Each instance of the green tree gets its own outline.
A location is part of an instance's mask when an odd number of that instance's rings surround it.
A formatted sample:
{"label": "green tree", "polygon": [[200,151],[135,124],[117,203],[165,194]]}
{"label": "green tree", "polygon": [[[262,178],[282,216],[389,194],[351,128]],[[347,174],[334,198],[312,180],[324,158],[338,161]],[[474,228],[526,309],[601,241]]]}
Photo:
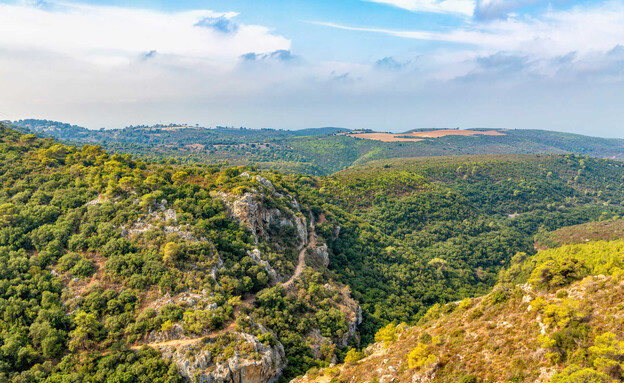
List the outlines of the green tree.
{"label": "green tree", "polygon": [[589,368],[582,368],[576,365],[572,365],[567,367],[560,373],[555,374],[551,379],[551,383],[607,383],[612,381],[608,375]]}
{"label": "green tree", "polygon": [[74,320],[76,327],[69,335],[70,339],[68,344],[70,351],[76,351],[91,349],[99,339],[101,326],[94,314],[90,313],[86,313],[83,311],[79,311]]}
{"label": "green tree", "polygon": [[608,332],[597,336],[594,341],[594,346],[590,347],[589,350],[595,357],[594,363],[594,367],[598,370],[610,376],[615,379],[620,379],[622,376],[622,363],[624,360],[624,341],[620,341],[615,334]]}
{"label": "green tree", "polygon": [[169,242],[164,246],[163,255],[163,262],[168,265],[172,265],[175,264],[178,259],[179,254],[180,252],[180,248],[178,244],[174,242]]}

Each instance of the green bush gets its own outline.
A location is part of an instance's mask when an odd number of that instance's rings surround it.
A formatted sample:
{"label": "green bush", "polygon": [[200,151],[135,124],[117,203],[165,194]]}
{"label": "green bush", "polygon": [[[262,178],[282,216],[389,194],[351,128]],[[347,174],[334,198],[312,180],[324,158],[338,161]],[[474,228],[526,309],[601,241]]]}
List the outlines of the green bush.
{"label": "green bush", "polygon": [[354,364],[365,357],[365,354],[361,351],[356,350],[358,349],[352,348],[350,349],[349,349],[345,357],[344,362],[344,363],[349,364]]}
{"label": "green bush", "polygon": [[478,383],[479,380],[478,380],[477,376],[476,376],[472,374],[465,374],[467,375],[463,375],[458,381],[458,383]]}
{"label": "green bush", "polygon": [[551,383],[607,383],[611,382],[611,378],[607,375],[589,368],[583,368],[576,365],[572,365],[567,367],[560,373],[555,374],[551,379]]}
{"label": "green bush", "polygon": [[82,258],[71,268],[70,272],[74,275],[80,277],[89,277],[94,274],[95,270],[95,266],[93,262]]}
{"label": "green bush", "polygon": [[58,261],[57,265],[57,269],[61,272],[63,272],[71,270],[78,262],[82,260],[81,256],[75,253],[70,252],[62,256]]}

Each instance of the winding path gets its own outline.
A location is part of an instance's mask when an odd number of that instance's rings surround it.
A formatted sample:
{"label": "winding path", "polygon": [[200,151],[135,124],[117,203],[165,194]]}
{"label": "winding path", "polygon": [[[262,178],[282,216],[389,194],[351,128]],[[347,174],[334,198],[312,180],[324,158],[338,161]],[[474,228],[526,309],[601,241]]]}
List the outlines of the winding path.
{"label": "winding path", "polygon": [[156,342],[139,344],[131,346],[130,349],[137,350],[145,346],[153,348],[177,347],[194,344],[204,339],[217,337],[217,336],[234,330],[234,320],[226,328],[217,331],[204,336],[197,337],[193,338],[173,339],[165,341]]}
{"label": "winding path", "polygon": [[[207,338],[213,338],[224,333],[233,331],[234,329],[235,321],[232,321],[227,327],[221,330],[211,333],[207,335],[193,338],[179,339],[173,339],[159,342],[136,344],[130,347],[132,350],[137,350],[144,346],[148,346],[153,348],[176,347],[193,344]],[[288,281],[281,284],[288,289],[294,282],[294,280],[300,277],[305,266],[305,256],[307,250],[316,247],[317,241],[317,236],[315,230],[315,225],[313,225],[309,233],[307,244],[303,244],[299,252],[298,263],[294,273]],[[255,296],[250,296],[243,303],[252,305],[255,300]],[[324,223],[326,219],[324,214],[320,214],[318,225],[320,225]]]}
{"label": "winding path", "polygon": [[298,261],[294,274],[292,275],[290,279],[282,284],[284,287],[288,287],[292,285],[295,279],[296,279],[302,274],[305,264],[305,257],[307,250],[311,248],[316,246],[316,236],[314,232],[315,231],[311,231],[309,235],[308,244],[303,246],[299,252]]}
{"label": "winding path", "polygon": [[[308,243],[303,245],[299,252],[298,261],[296,268],[294,273],[289,280],[281,284],[286,288],[290,287],[294,282],[294,280],[301,276],[305,265],[305,257],[307,250],[316,247],[317,242],[316,241],[317,236],[315,230],[315,224],[311,229],[309,233]],[[325,220],[325,214],[320,214],[318,225],[324,224]]]}
{"label": "winding path", "polygon": [[135,350],[141,349],[144,345],[153,348],[178,347],[197,343],[205,338],[210,338],[215,336],[219,334],[212,334],[207,336],[187,339],[174,339],[166,341],[140,344],[131,346],[130,349]]}

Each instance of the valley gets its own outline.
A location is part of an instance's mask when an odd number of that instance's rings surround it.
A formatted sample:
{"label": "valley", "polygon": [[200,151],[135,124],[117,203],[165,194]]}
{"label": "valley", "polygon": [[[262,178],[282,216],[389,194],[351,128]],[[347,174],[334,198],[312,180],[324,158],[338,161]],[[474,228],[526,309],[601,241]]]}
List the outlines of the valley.
{"label": "valley", "polygon": [[[616,304],[597,306],[609,294],[619,294],[620,241],[624,203],[624,166],[617,160],[571,154],[465,155],[371,160],[323,177],[254,166],[156,160],[109,152],[92,144],[72,146],[0,125],[0,303],[3,308],[0,377],[9,382],[120,381],[137,373],[155,382],[368,381],[548,381],[583,372],[600,377],[616,375],[593,364],[592,347],[620,331]],[[591,314],[571,316],[561,323],[558,309]],[[557,338],[581,327],[585,338]],[[528,302],[543,302],[539,308],[528,310]],[[585,300],[578,289],[585,289],[593,298]],[[510,373],[502,380],[495,374],[502,369]]]}

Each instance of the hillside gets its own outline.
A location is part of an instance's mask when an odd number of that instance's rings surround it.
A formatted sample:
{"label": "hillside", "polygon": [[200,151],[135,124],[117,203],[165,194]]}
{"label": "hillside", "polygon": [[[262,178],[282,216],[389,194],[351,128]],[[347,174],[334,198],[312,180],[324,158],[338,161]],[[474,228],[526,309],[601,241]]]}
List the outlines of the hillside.
{"label": "hillside", "polygon": [[[232,373],[248,376],[245,381],[261,381],[297,375],[311,367],[326,365],[349,343],[357,340],[356,327],[361,320],[359,306],[351,299],[348,288],[335,282],[325,268],[327,254],[321,238],[315,238],[315,216],[296,201],[278,182],[272,183],[250,169],[208,167],[179,169],[147,164],[122,155],[108,155],[98,147],[87,145],[79,149],[17,133],[0,125],[0,224],[0,281],[1,327],[0,381],[124,381],[127,374],[158,382],[203,379],[229,379]],[[316,269],[298,266],[303,254],[318,260]]]}
{"label": "hillside", "polygon": [[620,238],[624,238],[624,220],[620,219],[614,220],[594,222],[566,227],[550,232],[541,233],[536,236],[535,248],[543,250],[558,247],[564,245],[578,244],[592,241],[607,240],[612,240]]}
{"label": "hillside", "polygon": [[40,134],[57,138],[69,143],[96,143],[111,151],[136,155],[145,159],[169,162],[173,159],[181,163],[205,163],[216,164],[226,162],[233,165],[257,165],[263,168],[316,175],[327,175],[351,166],[388,158],[431,157],[436,156],[490,154],[560,154],[571,153],[601,158],[624,159],[624,140],[590,137],[566,133],[535,130],[503,130],[483,129],[461,130],[422,130],[393,134],[364,131],[350,131],[338,128],[327,128],[296,130],[250,129],[220,127],[209,129],[181,124],[146,126],[131,126],[123,129],[93,130],[53,121],[31,120],[14,121],[15,126]]}
{"label": "hillside", "polygon": [[[375,337],[377,342],[360,352],[354,349],[348,353],[345,364],[322,370],[314,369],[294,382],[315,382],[529,382],[576,383],[587,382],[615,382],[623,379],[624,334],[622,330],[622,302],[624,291],[622,267],[624,263],[624,239],[611,242],[592,242],[587,244],[568,246],[542,252],[531,258],[519,255],[511,269],[502,276],[502,282],[519,277],[522,284],[501,283],[489,294],[482,297],[433,306],[415,327],[391,324],[378,331]],[[520,269],[529,274],[516,273]]]}
{"label": "hillside", "polygon": [[[453,157],[425,159],[381,161],[346,170],[321,180],[320,192],[332,205],[352,214],[336,221],[341,228],[339,239],[328,241],[331,261],[330,268],[352,289],[354,297],[362,304],[365,319],[364,326],[375,324],[374,328],[392,321],[414,323],[433,305],[487,293],[496,282],[499,272],[517,252],[534,253],[533,235],[576,224],[620,217],[624,211],[623,169],[618,162],[569,155],[563,156],[550,155],[545,156],[505,156]],[[317,230],[328,237],[332,234],[322,226]],[[334,215],[328,207],[328,222],[334,222]]]}
{"label": "hillside", "polygon": [[[429,159],[398,159],[373,162],[324,177],[260,170],[256,167],[199,164],[195,166],[146,162],[127,155],[109,154],[98,146],[73,147],[0,126],[0,343],[0,380],[12,382],[135,382],[138,375],[152,381],[229,381],[235,378],[243,382],[287,381],[312,369],[321,369],[343,360],[348,349],[364,347],[373,341],[377,331],[393,321],[417,324],[432,307],[489,292],[516,253],[534,254],[534,235],[592,221],[607,221],[624,216],[624,170],[620,162],[574,155],[520,156],[458,156]],[[526,275],[526,268],[518,267],[517,276]]]}

